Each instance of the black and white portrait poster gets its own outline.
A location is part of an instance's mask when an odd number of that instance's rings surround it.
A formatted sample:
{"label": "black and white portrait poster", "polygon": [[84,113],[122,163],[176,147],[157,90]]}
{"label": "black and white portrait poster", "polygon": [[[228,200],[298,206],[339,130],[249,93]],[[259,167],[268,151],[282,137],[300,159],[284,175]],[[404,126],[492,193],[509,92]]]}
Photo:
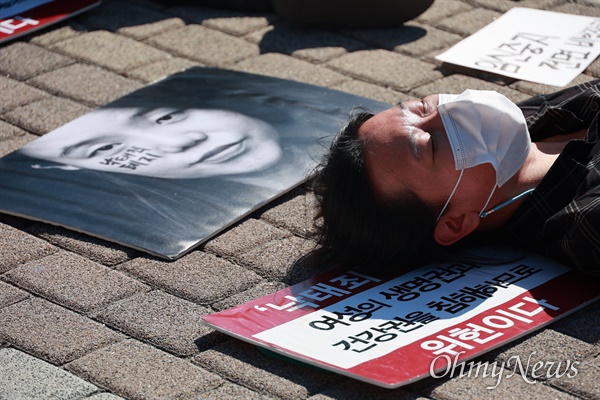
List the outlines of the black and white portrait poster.
{"label": "black and white portrait poster", "polygon": [[168,77],[87,114],[53,131],[0,159],[0,210],[6,213],[62,226],[170,259],[181,256],[259,207],[302,183],[320,159],[330,141],[354,107],[361,106],[376,111],[388,108],[385,104],[325,88],[284,80],[218,69],[194,68]]}

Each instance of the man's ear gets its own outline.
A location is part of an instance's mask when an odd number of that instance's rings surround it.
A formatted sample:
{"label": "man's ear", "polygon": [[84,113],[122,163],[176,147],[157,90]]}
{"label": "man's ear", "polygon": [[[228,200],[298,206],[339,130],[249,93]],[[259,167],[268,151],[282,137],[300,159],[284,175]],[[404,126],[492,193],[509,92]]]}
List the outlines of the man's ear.
{"label": "man's ear", "polygon": [[444,246],[449,246],[473,232],[480,225],[480,216],[475,210],[457,215],[450,215],[452,214],[443,215],[437,223],[434,229],[434,238],[437,243]]}

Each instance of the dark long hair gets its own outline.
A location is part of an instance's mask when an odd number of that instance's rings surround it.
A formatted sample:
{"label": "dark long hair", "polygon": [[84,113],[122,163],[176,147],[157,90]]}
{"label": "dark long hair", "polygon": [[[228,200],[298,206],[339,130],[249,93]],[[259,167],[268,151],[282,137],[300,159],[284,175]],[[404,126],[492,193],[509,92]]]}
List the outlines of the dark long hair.
{"label": "dark long hair", "polygon": [[317,218],[319,249],[324,255],[335,261],[358,266],[362,265],[381,268],[392,267],[397,270],[410,269],[430,260],[436,253],[438,247],[433,239],[434,218],[432,211],[411,192],[406,190],[396,193],[389,198],[383,199],[375,195],[363,159],[363,142],[358,137],[358,130],[367,120],[374,116],[372,112],[358,108],[352,112],[347,121],[333,141],[327,153],[312,175],[312,185],[319,207]]}

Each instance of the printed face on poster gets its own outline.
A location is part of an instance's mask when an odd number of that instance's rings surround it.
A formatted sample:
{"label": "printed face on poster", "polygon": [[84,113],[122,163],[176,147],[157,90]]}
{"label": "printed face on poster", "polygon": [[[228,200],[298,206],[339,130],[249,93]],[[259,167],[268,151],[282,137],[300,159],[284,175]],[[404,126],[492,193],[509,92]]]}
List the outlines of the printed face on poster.
{"label": "printed face on poster", "polygon": [[475,69],[486,71],[522,80],[561,87],[566,86],[600,55],[600,18],[568,14],[523,8],[513,8],[493,22],[436,57],[438,60]]}
{"label": "printed face on poster", "polygon": [[48,222],[86,233],[167,258],[177,258],[254,210],[302,183],[320,159],[329,141],[339,129],[354,106],[361,105],[376,111],[386,108],[384,104],[329,89],[273,78],[217,69],[194,68],[160,81],[89,113],[43,136],[0,160],[0,210],[7,213]]}

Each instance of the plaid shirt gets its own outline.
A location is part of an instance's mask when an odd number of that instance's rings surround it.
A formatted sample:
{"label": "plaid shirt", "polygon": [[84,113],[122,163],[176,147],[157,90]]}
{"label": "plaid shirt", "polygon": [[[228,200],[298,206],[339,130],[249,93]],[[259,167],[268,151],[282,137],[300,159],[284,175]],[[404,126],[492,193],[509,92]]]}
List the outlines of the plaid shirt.
{"label": "plaid shirt", "polygon": [[527,119],[531,137],[533,141],[560,134],[573,132],[588,128],[584,140],[571,140],[565,147],[551,168],[532,194],[524,201],[503,230],[503,236],[531,250],[543,253],[587,274],[600,277],[600,144],[598,140],[600,125],[600,79],[563,90],[552,94],[537,96],[519,104]]}

